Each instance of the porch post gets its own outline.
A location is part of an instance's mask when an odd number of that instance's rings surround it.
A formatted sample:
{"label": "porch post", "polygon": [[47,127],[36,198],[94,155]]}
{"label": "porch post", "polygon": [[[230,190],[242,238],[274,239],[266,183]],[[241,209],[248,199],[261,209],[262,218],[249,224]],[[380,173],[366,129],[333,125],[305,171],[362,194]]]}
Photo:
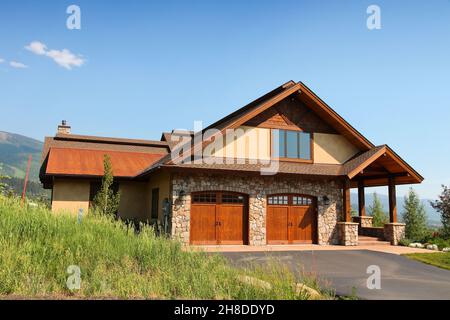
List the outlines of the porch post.
{"label": "porch post", "polygon": [[364,182],[361,178],[359,181],[358,179],[358,205],[359,215],[360,217],[364,217],[366,215],[365,208],[365,197]]}
{"label": "porch post", "polygon": [[396,223],[397,221],[397,215],[396,196],[396,189],[394,177],[390,176],[388,181],[389,181],[388,187],[389,197],[389,209],[390,223]]}
{"label": "porch post", "polygon": [[349,179],[345,178],[343,182],[343,216],[344,222],[351,222],[351,211],[350,192],[350,183]]}

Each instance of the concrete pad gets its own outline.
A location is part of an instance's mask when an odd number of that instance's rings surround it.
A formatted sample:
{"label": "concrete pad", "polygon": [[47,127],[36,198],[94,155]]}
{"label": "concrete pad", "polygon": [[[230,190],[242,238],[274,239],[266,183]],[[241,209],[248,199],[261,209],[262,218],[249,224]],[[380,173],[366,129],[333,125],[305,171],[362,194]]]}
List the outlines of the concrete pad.
{"label": "concrete pad", "polygon": [[275,245],[257,246],[235,245],[207,245],[203,246],[190,246],[185,248],[188,250],[197,250],[209,252],[281,252],[300,251],[298,252],[307,251],[344,251],[365,250],[395,254],[397,255],[413,253],[435,253],[436,251],[424,249],[406,247],[402,246],[380,245],[354,246],[325,245]]}

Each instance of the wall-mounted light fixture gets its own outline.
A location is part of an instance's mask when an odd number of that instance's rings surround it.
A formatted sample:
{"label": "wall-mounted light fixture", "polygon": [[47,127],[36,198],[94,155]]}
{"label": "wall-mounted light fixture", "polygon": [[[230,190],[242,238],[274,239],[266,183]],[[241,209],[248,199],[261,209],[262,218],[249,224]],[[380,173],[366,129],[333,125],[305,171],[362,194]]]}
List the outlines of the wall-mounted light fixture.
{"label": "wall-mounted light fixture", "polygon": [[327,195],[324,195],[322,198],[323,203],[324,205],[328,205],[330,204],[330,200]]}

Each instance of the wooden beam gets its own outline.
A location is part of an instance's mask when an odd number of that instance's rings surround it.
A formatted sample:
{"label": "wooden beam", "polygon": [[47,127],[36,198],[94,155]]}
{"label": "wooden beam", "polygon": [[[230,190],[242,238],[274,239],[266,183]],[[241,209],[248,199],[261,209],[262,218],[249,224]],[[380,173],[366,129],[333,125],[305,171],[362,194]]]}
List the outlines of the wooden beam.
{"label": "wooden beam", "polygon": [[390,222],[392,223],[396,223],[397,221],[397,212],[396,197],[396,193],[395,178],[393,177],[389,177],[388,192],[389,190],[389,210]]}
{"label": "wooden beam", "polygon": [[350,192],[350,183],[349,179],[344,179],[343,184],[343,221],[346,222],[351,222],[351,211]]}
{"label": "wooden beam", "polygon": [[365,197],[364,180],[360,179],[359,181],[358,179],[358,204],[359,216],[361,216],[361,217],[366,215],[365,208]]}

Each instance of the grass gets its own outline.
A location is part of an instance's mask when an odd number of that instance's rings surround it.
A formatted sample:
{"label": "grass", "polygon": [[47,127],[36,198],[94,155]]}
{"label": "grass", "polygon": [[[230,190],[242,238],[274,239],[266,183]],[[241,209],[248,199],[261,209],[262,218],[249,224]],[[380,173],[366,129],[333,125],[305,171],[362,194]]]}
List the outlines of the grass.
{"label": "grass", "polygon": [[450,252],[445,253],[443,252],[439,252],[435,253],[422,253],[406,254],[407,257],[415,260],[441,268],[450,270]]}
{"label": "grass", "polygon": [[[294,288],[295,278],[293,274],[279,265],[266,268],[237,269],[230,266],[222,256],[183,250],[178,242],[161,237],[156,237],[152,229],[144,226],[139,235],[121,222],[88,214],[79,224],[76,217],[67,214],[55,215],[45,208],[20,205],[19,200],[0,196],[0,297],[42,297],[103,298],[206,299],[308,299],[305,293],[297,293]],[[68,289],[66,283],[69,276],[66,269],[73,264],[81,269],[81,289],[73,291]],[[252,276],[271,283],[270,290],[241,282],[242,275]],[[304,279],[308,285],[320,290],[313,279]],[[323,292],[323,298],[334,298],[330,294]]]}

